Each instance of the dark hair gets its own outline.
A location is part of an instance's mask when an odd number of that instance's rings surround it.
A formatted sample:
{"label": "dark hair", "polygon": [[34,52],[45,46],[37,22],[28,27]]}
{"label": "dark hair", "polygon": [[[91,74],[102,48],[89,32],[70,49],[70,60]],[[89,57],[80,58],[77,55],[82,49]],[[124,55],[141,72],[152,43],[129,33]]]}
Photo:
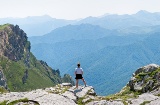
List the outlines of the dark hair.
{"label": "dark hair", "polygon": [[77,66],[80,67],[80,63],[78,63]]}

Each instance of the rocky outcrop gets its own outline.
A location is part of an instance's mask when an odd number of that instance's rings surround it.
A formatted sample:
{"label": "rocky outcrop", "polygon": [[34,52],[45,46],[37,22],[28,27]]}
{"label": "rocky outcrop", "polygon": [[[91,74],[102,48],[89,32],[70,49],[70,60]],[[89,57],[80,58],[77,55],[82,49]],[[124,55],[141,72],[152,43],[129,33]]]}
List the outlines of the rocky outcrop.
{"label": "rocky outcrop", "polygon": [[20,29],[18,25],[14,26],[14,25],[7,24],[5,25],[1,26],[5,28],[2,30],[0,30],[0,53],[1,57],[3,55],[7,57],[11,60],[15,61],[22,60],[20,59],[25,56],[23,55],[24,53],[25,52],[29,51],[30,53],[30,44],[27,40],[27,38],[26,33],[22,30]]}
{"label": "rocky outcrop", "polygon": [[7,82],[2,70],[0,68],[0,86],[2,86],[7,89]]}
{"label": "rocky outcrop", "polygon": [[126,86],[119,92],[115,94],[104,97],[101,97],[101,99],[99,101],[95,100],[88,103],[86,104],[89,105],[160,105],[160,70],[159,65],[153,64],[151,64],[140,68],[133,73],[133,76]]}
{"label": "rocky outcrop", "polygon": [[160,70],[159,68],[160,66],[155,64],[151,64],[140,68],[137,70],[136,70],[128,84],[130,88],[131,91],[136,91],[144,93],[150,91],[152,91],[160,86]]}
{"label": "rocky outcrop", "polygon": [[160,105],[160,97],[154,95],[150,93],[145,93],[140,95],[139,94],[138,98],[133,99],[129,99],[129,103],[127,104],[132,105],[139,105],[143,103],[144,103],[144,105],[146,104],[145,103],[148,105]]}
{"label": "rocky outcrop", "polygon": [[[22,99],[27,98],[29,102],[27,103],[32,102],[33,105],[35,102],[41,105],[77,105],[78,100],[83,97],[84,99],[83,98],[84,103],[92,97],[94,99],[91,94],[90,96],[88,93],[90,90],[94,90],[92,86],[83,87],[81,86],[77,89],[73,89],[76,87],[67,87],[70,85],[64,86],[63,85],[65,84],[59,84],[61,85],[57,85],[54,87],[42,89],[39,89],[28,92],[12,92],[0,95],[0,103],[4,101],[5,99],[7,102],[7,104],[13,102],[13,101]],[[17,103],[18,105],[22,105],[25,103],[23,102],[19,102],[19,104]],[[84,97],[87,97],[87,100],[85,100],[86,98]]]}
{"label": "rocky outcrop", "polygon": [[26,72],[25,70],[24,75],[22,79],[23,84],[27,82],[26,81],[28,77],[28,69],[26,69]]}
{"label": "rocky outcrop", "polygon": [[[68,105],[76,105],[76,104],[73,100],[63,97],[62,95],[50,93],[45,91],[46,90],[39,89],[37,90],[36,90],[29,92],[22,92],[16,93],[18,92],[13,92],[1,95],[0,98],[0,102],[4,102],[2,101],[6,100],[8,101],[7,104],[13,102],[13,101],[22,99],[26,98],[31,102],[35,102],[41,105],[65,105],[63,104]],[[23,105],[26,103],[22,102],[21,101],[21,105]],[[17,105],[19,105],[18,102]]]}
{"label": "rocky outcrop", "polygon": [[[27,39],[26,33],[21,29],[20,29],[18,25],[4,24],[6,25],[0,25],[0,70],[2,71],[0,75],[1,75],[0,82],[0,86],[6,87],[7,85],[5,84],[8,84],[8,89],[11,91],[27,91],[33,89],[42,88],[47,87],[54,86],[57,84],[64,82],[69,82],[73,84],[74,84],[73,80],[72,79],[69,75],[66,74],[64,78],[60,76],[60,72],[59,70],[55,70],[48,66],[47,63],[41,60],[40,61],[36,59],[36,58],[30,51],[30,43]],[[3,74],[4,72],[3,77],[2,76],[2,72]],[[5,80],[4,78],[5,76]]]}
{"label": "rocky outcrop", "polygon": [[[31,105],[35,104],[46,105],[93,105],[160,105],[160,89],[159,82],[160,84],[159,78],[160,80],[159,75],[160,71],[159,66],[154,64],[152,64],[141,68],[141,69],[142,70],[138,69],[129,82],[121,91],[113,95],[109,96],[97,96],[92,86],[79,86],[76,90],[74,85],[73,87],[71,83],[64,83],[57,85],[53,87],[42,89],[33,90],[29,92],[12,92],[0,95],[0,103],[3,102],[3,104],[5,99],[7,104],[14,102],[18,102],[15,104],[20,105],[27,104]],[[27,102],[22,101],[21,100],[25,99],[29,100]],[[17,100],[21,101],[16,101]]]}
{"label": "rocky outcrop", "polygon": [[149,65],[142,67],[136,70],[134,74],[133,75],[133,76],[138,74],[142,72],[149,73],[147,72],[152,72],[160,67],[159,65],[153,64],[149,64]]}

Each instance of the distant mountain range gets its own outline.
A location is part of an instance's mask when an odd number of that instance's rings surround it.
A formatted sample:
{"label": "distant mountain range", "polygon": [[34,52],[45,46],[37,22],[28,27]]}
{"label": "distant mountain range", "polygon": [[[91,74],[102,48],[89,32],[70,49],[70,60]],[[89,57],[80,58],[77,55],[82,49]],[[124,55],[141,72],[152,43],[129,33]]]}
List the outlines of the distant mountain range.
{"label": "distant mountain range", "polygon": [[[53,30],[45,33],[43,36],[28,37],[31,42],[31,50],[36,57],[45,61],[53,68],[61,70],[61,75],[68,73],[74,77],[74,69],[76,66],[76,62],[80,61],[84,70],[84,76],[88,84],[94,86],[96,90],[97,94],[103,95],[112,94],[118,92],[127,82],[132,74],[138,67],[146,65],[151,63],[155,63],[159,64],[159,58],[160,46],[159,38],[160,32],[160,13],[150,13],[146,11],[139,11],[138,13],[131,15],[107,15],[100,17],[90,17],[83,19],[79,20],[67,21],[62,22],[62,24],[58,23],[56,28],[53,28]],[[44,28],[36,28],[41,32],[49,27],[44,25],[39,23],[39,27],[42,25]],[[30,33],[31,32],[38,32],[33,30],[28,26],[26,27],[31,29]],[[50,24],[53,22],[49,22]]]}
{"label": "distant mountain range", "polygon": [[[127,82],[132,74],[138,67],[143,66],[150,63],[160,63],[155,56],[153,52],[154,52],[155,45],[160,43],[154,40],[159,40],[159,33],[154,33],[158,31],[155,31],[142,34],[128,33],[122,33],[112,30],[105,29],[98,26],[87,24],[83,24],[79,25],[69,25],[64,27],[58,28],[54,30],[50,33],[40,37],[30,37],[29,39],[32,44],[32,51],[38,59],[42,59],[46,61],[51,67],[55,68],[59,68],[62,73],[68,73],[74,77],[73,73],[76,66],[76,64],[79,60],[82,64],[83,69],[84,68],[85,72],[84,76],[86,80],[90,85],[94,86],[98,94],[103,95],[115,93],[119,91]],[[152,29],[156,29],[155,26],[152,27]]]}
{"label": "distant mountain range", "polygon": [[123,29],[134,26],[140,26],[140,27],[144,26],[148,26],[159,25],[160,23],[160,13],[151,13],[143,10],[136,13],[137,14],[129,15],[119,15],[113,14],[107,15],[100,17],[88,17],[84,19],[83,19],[76,23],[79,24],[86,23],[94,25],[98,25],[105,28],[110,29]]}
{"label": "distant mountain range", "polygon": [[29,38],[32,42],[32,44],[45,43],[51,43],[62,42],[72,40],[76,40],[89,39],[94,40],[105,37],[106,36],[111,36],[112,34],[112,36],[117,32],[113,31],[103,28],[102,27],[89,24],[82,24],[80,25],[69,25],[59,28],[56,29],[47,34],[44,35],[40,37],[36,36],[35,37],[31,37]]}
{"label": "distant mountain range", "polygon": [[[45,34],[49,33],[53,30],[57,28],[62,27],[68,25],[75,25],[86,24],[97,25],[104,28],[112,30],[123,31],[128,33],[129,30],[129,32],[133,31],[131,29],[137,32],[147,32],[151,30],[148,28],[142,29],[137,27],[147,27],[153,26],[160,25],[160,12],[152,13],[142,10],[134,14],[130,15],[124,14],[126,15],[108,14],[98,17],[89,17],[79,20],[72,20],[56,19],[51,17],[47,15],[41,16],[34,16],[23,18],[1,18],[0,20],[0,24],[10,23],[16,25],[17,24],[27,33],[28,37],[33,36],[41,36]],[[139,31],[136,31],[137,29],[138,28]],[[132,27],[134,28],[131,28]]]}
{"label": "distant mountain range", "polygon": [[56,27],[61,27],[69,24],[75,22],[71,20],[56,19],[51,17],[47,15],[43,15],[45,16],[32,16],[24,18],[1,18],[0,20],[0,24],[4,24],[8,23],[16,25],[16,24],[20,26],[27,34],[27,36],[40,36],[48,33],[54,29],[58,28]]}

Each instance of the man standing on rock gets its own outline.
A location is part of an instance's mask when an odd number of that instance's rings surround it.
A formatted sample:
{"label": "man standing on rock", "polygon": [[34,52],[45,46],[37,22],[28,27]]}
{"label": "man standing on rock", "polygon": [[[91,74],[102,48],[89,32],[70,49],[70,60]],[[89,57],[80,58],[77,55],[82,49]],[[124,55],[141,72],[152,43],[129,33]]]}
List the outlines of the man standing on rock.
{"label": "man standing on rock", "polygon": [[83,69],[81,68],[80,67],[80,63],[78,63],[77,66],[77,68],[75,68],[75,74],[76,78],[75,76],[76,82],[76,87],[78,90],[78,81],[80,78],[83,82],[86,88],[86,83],[83,77],[82,78],[83,73]]}

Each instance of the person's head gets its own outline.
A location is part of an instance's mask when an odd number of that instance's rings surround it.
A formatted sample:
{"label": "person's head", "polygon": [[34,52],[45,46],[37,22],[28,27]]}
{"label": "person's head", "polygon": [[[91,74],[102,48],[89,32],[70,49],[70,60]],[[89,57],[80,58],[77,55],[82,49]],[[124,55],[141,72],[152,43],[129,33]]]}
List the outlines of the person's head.
{"label": "person's head", "polygon": [[80,67],[80,63],[77,64],[78,68]]}

